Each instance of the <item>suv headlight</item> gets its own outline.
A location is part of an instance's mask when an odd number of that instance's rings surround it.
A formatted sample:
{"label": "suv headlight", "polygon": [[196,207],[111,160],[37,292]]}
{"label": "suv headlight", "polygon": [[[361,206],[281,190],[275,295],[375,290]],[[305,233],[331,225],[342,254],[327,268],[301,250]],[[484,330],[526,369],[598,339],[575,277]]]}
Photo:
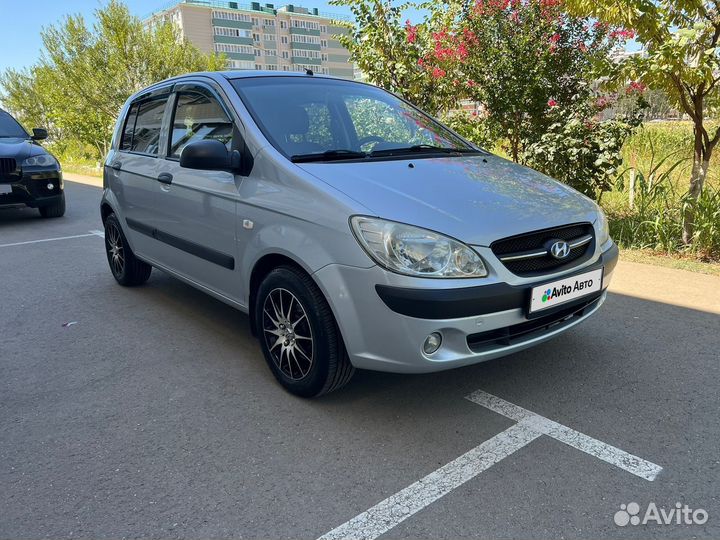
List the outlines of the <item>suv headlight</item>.
{"label": "suv headlight", "polygon": [[55,168],[60,169],[60,166],[57,160],[52,156],[48,154],[42,154],[26,158],[22,163],[22,167],[34,167],[51,168]]}
{"label": "suv headlight", "polygon": [[609,223],[606,215],[602,209],[598,205],[598,217],[596,222],[598,231],[599,232],[598,245],[603,246],[610,238],[609,227]]}
{"label": "suv headlight", "polygon": [[350,221],[354,233],[360,244],[375,262],[386,269],[405,275],[420,277],[451,278],[485,277],[489,274],[480,256],[468,246],[456,240],[435,232],[417,227],[381,219],[362,216],[353,216]]}

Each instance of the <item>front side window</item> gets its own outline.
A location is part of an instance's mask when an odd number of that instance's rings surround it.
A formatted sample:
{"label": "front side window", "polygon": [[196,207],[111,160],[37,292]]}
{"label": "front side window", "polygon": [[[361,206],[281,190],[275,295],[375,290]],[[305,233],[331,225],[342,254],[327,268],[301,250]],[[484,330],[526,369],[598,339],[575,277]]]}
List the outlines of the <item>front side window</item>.
{"label": "front side window", "polygon": [[197,140],[212,139],[219,140],[229,149],[231,148],[233,128],[232,122],[218,101],[204,94],[192,92],[185,92],[178,95],[171,131],[168,155],[173,158],[179,158],[182,149],[189,143]]}
{"label": "front side window", "polygon": [[167,97],[134,103],[130,107],[126,121],[120,146],[120,150],[152,155],[157,155],[159,149],[161,128]]}
{"label": "front side window", "polygon": [[392,94],[373,86],[346,81],[318,78],[280,77],[235,78],[233,84],[258,125],[270,142],[290,159],[308,161],[368,158],[378,159],[404,155],[477,153],[481,151],[464,141],[438,122]]}

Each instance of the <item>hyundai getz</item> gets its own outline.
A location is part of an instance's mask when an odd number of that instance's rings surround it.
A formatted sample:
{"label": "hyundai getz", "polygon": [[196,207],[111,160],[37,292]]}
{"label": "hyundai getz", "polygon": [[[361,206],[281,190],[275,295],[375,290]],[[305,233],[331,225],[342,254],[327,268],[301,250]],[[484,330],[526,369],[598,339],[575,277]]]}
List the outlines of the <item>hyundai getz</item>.
{"label": "hyundai getz", "polygon": [[592,315],[602,305],[618,254],[601,209],[587,197],[544,175],[486,152],[397,96],[371,85],[307,73],[249,72],[194,73],[161,82],[132,96],[121,111],[104,171],[104,191],[101,206],[107,256],[112,275],[123,286],[145,283],[153,266],[249,314],[252,330],[275,377],[288,391],[306,397],[322,395],[346,384],[356,368],[408,373],[432,372],[477,363],[526,349],[562,333]]}

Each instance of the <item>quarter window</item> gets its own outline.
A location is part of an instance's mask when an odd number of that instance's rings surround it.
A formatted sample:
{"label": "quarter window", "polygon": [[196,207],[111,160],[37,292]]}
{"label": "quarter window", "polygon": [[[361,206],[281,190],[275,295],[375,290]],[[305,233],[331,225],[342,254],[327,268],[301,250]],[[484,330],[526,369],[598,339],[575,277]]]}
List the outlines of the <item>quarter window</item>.
{"label": "quarter window", "polygon": [[229,149],[231,148],[233,128],[233,124],[218,101],[203,94],[192,92],[179,94],[172,126],[170,141],[169,155],[174,158],[178,158],[183,148],[189,143],[197,140],[212,139],[221,141]]}

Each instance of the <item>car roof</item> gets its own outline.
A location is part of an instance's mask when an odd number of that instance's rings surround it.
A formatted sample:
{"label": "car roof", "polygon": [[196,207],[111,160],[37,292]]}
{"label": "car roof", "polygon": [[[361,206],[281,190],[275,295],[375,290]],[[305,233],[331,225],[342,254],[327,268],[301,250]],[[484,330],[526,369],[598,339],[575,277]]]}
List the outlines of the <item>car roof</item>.
{"label": "car roof", "polygon": [[186,79],[196,77],[205,77],[217,80],[221,78],[228,80],[233,80],[246,78],[269,77],[301,77],[317,79],[333,80],[349,82],[361,82],[348,79],[321,74],[309,74],[305,72],[291,72],[268,70],[228,70],[224,71],[216,71],[192,72],[168,78],[147,87],[133,95],[132,97],[148,92],[172,82],[180,82]]}

